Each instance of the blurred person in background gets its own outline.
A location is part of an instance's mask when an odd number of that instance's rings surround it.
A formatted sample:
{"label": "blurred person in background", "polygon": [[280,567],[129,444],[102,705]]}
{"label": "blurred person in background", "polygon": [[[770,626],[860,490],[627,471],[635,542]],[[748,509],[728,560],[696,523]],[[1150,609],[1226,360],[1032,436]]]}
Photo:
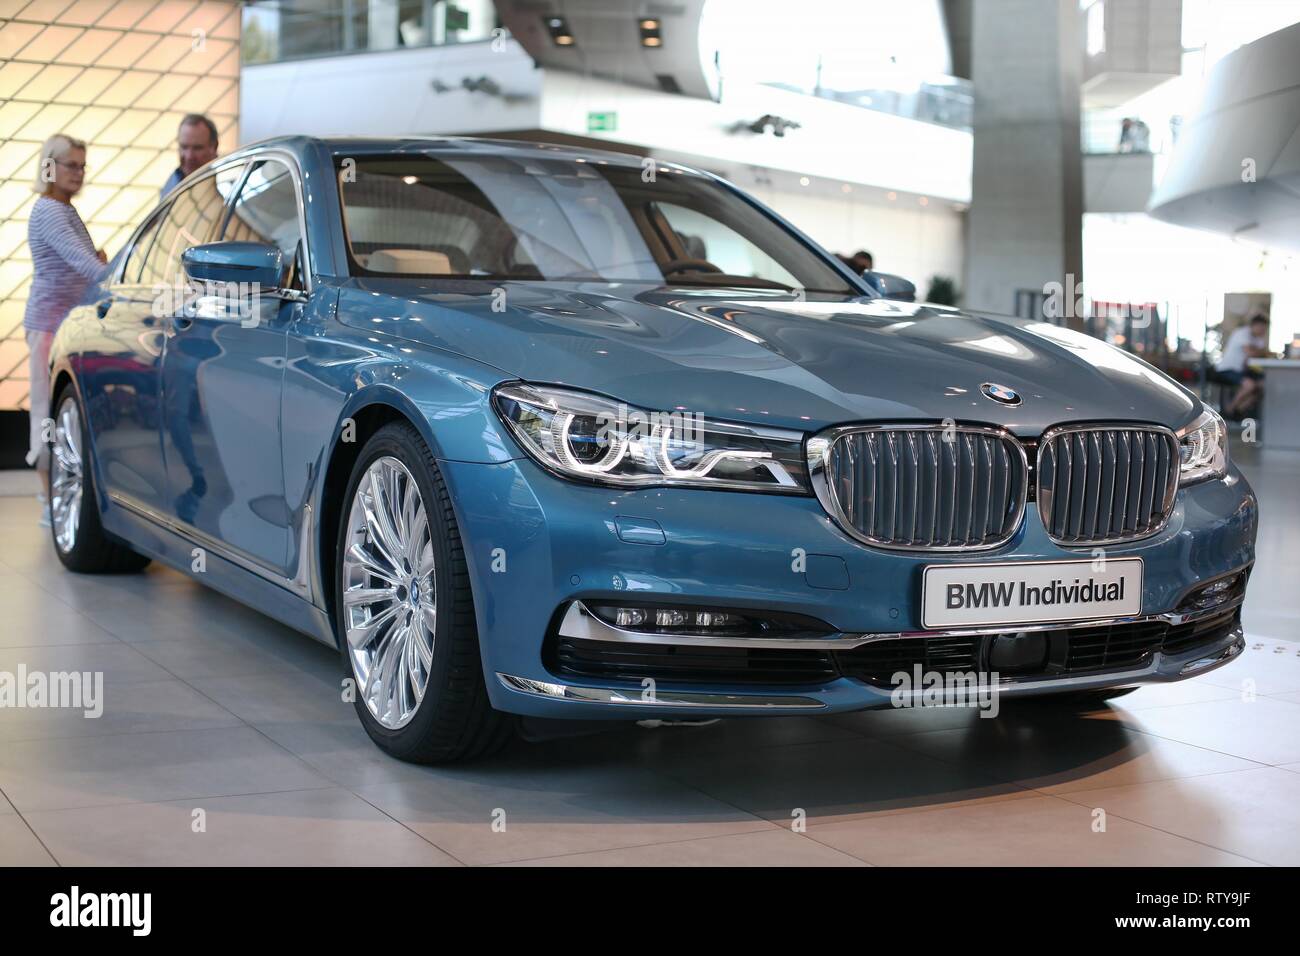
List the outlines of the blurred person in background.
{"label": "blurred person in background", "polygon": [[1216,369],[1216,380],[1237,386],[1236,394],[1223,412],[1226,417],[1239,420],[1252,412],[1261,397],[1263,373],[1248,366],[1251,359],[1273,357],[1268,348],[1269,319],[1262,314],[1255,314],[1246,325],[1239,327],[1230,334],[1224,346],[1221,358]]}
{"label": "blurred person in background", "polygon": [[29,353],[29,408],[30,426],[28,464],[35,466],[41,479],[42,525],[49,524],[49,504],[44,493],[48,485],[49,457],[44,424],[50,414],[49,350],[54,334],[72,307],[81,302],[89,285],[104,278],[109,270],[105,253],[96,249],[84,223],[70,201],[83,187],[86,168],[86,143],[60,133],[49,138],[43,145],[33,190],[38,194],[28,221],[28,238],[34,273],[24,316],[24,327]]}
{"label": "blurred person in background", "polygon": [[870,252],[863,250],[859,250],[844,261],[859,275],[863,272],[874,269],[874,259]]}
{"label": "blurred person in background", "polygon": [[188,114],[181,121],[178,131],[178,147],[179,165],[170,176],[161,191],[161,196],[165,198],[186,176],[217,157],[218,135],[215,124],[203,114]]}

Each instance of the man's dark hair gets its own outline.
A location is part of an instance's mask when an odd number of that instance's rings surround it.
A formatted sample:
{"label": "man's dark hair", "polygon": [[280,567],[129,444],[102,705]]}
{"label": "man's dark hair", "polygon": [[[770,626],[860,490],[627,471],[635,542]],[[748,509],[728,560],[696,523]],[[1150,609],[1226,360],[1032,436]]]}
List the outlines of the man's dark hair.
{"label": "man's dark hair", "polygon": [[1270,325],[1268,317],[1263,314],[1256,314],[1251,317],[1248,324],[1250,325],[1254,325],[1258,323],[1266,326]]}
{"label": "man's dark hair", "polygon": [[201,114],[192,113],[184,116],[177,128],[193,125],[202,125],[206,127],[209,135],[209,141],[214,148],[218,145],[218,133],[214,122],[205,115]]}
{"label": "man's dark hair", "polygon": [[874,258],[870,252],[863,250],[859,250],[854,254],[853,258],[865,258],[871,260],[874,264]]}

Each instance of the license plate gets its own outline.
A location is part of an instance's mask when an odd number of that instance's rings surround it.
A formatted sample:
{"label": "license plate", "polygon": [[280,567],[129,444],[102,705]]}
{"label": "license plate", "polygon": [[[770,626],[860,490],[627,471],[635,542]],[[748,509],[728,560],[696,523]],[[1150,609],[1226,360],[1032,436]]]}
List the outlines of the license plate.
{"label": "license plate", "polygon": [[1097,560],[926,566],[923,579],[922,622],[924,629],[1059,622],[1133,616],[1141,611],[1143,564],[1140,558]]}

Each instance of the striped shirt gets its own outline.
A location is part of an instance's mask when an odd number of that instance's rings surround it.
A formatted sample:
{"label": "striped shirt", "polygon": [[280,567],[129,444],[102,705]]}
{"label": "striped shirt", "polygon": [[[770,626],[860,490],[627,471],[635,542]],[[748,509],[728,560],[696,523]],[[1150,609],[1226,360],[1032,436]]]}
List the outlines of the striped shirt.
{"label": "striped shirt", "polygon": [[24,329],[54,332],[72,308],[81,303],[89,285],[106,277],[110,267],[99,261],[93,242],[79,215],[71,205],[42,195],[33,205],[28,225],[28,242],[32,257],[34,274],[26,305]]}

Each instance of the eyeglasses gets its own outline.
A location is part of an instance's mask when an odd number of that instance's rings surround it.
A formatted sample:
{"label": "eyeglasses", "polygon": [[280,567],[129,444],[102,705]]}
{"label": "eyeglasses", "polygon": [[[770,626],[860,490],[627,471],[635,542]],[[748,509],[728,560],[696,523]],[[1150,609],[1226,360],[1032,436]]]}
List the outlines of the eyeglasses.
{"label": "eyeglasses", "polygon": [[74,163],[62,160],[56,160],[57,164],[71,171],[85,173],[87,170],[87,165],[84,163]]}

